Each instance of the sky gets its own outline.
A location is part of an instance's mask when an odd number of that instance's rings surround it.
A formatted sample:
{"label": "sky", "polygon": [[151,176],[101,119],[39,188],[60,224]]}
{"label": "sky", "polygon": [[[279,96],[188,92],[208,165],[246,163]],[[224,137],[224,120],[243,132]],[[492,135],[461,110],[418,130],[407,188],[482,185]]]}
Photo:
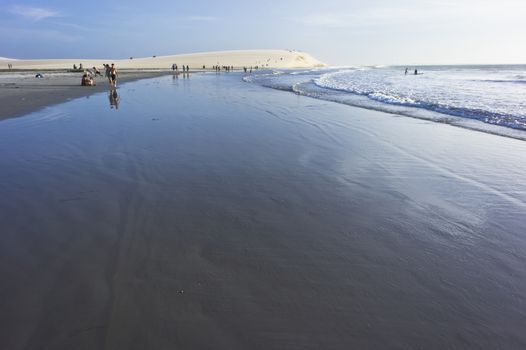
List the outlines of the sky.
{"label": "sky", "polygon": [[113,59],[223,50],[254,49],[294,49],[308,52],[318,59],[331,65],[426,64],[495,64],[526,63],[526,0],[360,0],[312,0],[250,1],[228,0],[221,1],[203,0],[178,1],[168,0],[118,0],[106,1],[36,0],[20,1],[0,0],[0,57],[25,59],[36,58],[90,58]]}

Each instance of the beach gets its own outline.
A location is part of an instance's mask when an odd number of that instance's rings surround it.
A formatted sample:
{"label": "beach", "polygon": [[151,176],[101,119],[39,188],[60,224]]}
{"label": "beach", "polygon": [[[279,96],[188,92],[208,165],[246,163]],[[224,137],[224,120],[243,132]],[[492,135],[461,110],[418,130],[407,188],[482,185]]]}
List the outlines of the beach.
{"label": "beach", "polygon": [[[57,59],[17,60],[0,58],[0,103],[3,107],[0,111],[0,120],[10,117],[14,117],[26,114],[47,106],[83,96],[88,96],[96,92],[108,90],[109,85],[104,73],[103,64],[114,63],[118,70],[118,81],[121,83],[173,73],[172,64],[178,64],[178,73],[182,73],[182,66],[189,66],[191,73],[213,71],[213,66],[233,66],[235,70],[241,70],[245,67],[250,69],[274,67],[287,69],[305,67],[325,66],[325,64],[317,60],[307,53],[290,50],[238,50],[176,55],[129,59]],[[68,72],[74,65],[78,68],[82,63],[85,70],[97,67],[103,75],[94,77],[97,85],[88,87],[80,86],[82,72]],[[39,73],[43,74],[44,78],[40,79],[34,77]],[[12,65],[12,69],[6,69],[8,65]]]}
{"label": "beach", "polygon": [[[106,77],[102,76],[95,77],[96,86],[81,86],[80,84],[82,73],[68,73],[64,71],[58,72],[43,72],[44,78],[40,79],[35,78],[35,75],[42,71],[34,70],[35,71],[11,72],[6,72],[0,73],[0,103],[3,107],[0,110],[0,120],[15,117],[21,116],[48,106],[81,97],[85,97],[98,92],[106,91],[110,89],[109,83]],[[161,71],[141,71],[133,70],[119,73],[118,83],[124,83],[141,79],[148,78],[170,74],[169,70]]]}
{"label": "beach", "polygon": [[[0,222],[2,226],[0,240],[0,342],[5,349],[355,349],[378,348],[405,349],[520,349],[526,347],[524,302],[526,298],[526,241],[523,234],[526,203],[525,162],[526,144],[522,141],[438,123],[305,97],[244,82],[238,72],[159,76],[118,85],[119,108],[114,108],[111,91],[101,83],[88,98],[77,98],[91,87],[78,87],[80,95],[68,95],[60,105],[47,87],[39,107],[24,109],[10,97],[1,97],[13,110],[5,116],[29,114],[0,121]],[[37,86],[27,85],[24,95],[37,96]]]}

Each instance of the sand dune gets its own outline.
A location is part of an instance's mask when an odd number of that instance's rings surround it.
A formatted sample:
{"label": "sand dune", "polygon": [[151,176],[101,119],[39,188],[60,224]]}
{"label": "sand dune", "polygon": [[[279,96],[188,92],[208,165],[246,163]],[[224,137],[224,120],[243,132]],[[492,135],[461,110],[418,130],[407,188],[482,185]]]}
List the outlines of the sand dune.
{"label": "sand dune", "polygon": [[96,66],[99,67],[104,63],[115,63],[119,68],[130,69],[163,69],[170,68],[173,63],[180,65],[178,66],[187,65],[195,69],[203,66],[210,67],[216,65],[225,65],[237,67],[252,66],[279,68],[300,68],[322,66],[326,65],[307,53],[290,50],[241,50],[239,51],[226,51],[199,53],[164,56],[155,56],[144,58],[131,58],[118,60],[106,58],[107,59],[56,59],[34,60],[15,60],[0,58],[0,68],[7,68],[7,64],[12,64],[14,69],[65,69],[72,68],[75,63],[78,66],[81,62],[85,68]]}

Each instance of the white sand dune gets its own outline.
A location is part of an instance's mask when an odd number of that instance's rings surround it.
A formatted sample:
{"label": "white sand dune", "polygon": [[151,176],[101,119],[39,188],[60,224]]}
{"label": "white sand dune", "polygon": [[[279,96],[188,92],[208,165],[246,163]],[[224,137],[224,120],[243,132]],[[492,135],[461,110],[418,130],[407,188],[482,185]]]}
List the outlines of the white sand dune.
{"label": "white sand dune", "polygon": [[0,58],[0,68],[7,68],[7,63],[12,64],[14,69],[71,69],[75,63],[78,66],[81,62],[86,69],[94,66],[99,67],[106,63],[115,63],[117,67],[128,69],[169,69],[174,63],[181,67],[183,65],[187,65],[191,68],[196,69],[205,66],[209,68],[215,65],[226,66],[233,66],[237,68],[246,66],[249,67],[253,66],[279,68],[303,68],[325,66],[325,64],[319,61],[307,53],[291,50],[241,50],[237,51],[224,51],[162,56],[155,56],[144,58],[131,58],[122,60],[106,59],[54,59],[32,60],[15,60]]}

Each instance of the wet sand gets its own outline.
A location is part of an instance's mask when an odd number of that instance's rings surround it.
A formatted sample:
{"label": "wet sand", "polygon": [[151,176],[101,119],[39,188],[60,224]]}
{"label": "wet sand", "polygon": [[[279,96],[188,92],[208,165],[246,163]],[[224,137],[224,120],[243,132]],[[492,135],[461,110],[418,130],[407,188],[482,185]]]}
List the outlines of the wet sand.
{"label": "wet sand", "polygon": [[207,75],[178,79],[167,77],[139,81],[119,87],[120,109],[111,109],[107,92],[45,108],[28,116],[0,121],[0,226],[0,342],[5,349],[493,349],[520,349],[525,347],[526,243],[524,232],[526,197],[524,142],[434,123],[349,107],[243,83],[237,75]]}
{"label": "wet sand", "polygon": [[[82,73],[74,73],[38,71],[5,71],[0,73],[0,104],[2,107],[0,110],[0,120],[24,115],[50,105],[56,104],[77,98],[90,95],[97,92],[106,91],[110,88],[108,81],[105,77],[95,77],[97,86],[89,87],[80,85]],[[151,72],[139,71],[124,71],[119,73],[118,83],[120,84],[141,79],[170,74],[172,72],[149,71]],[[34,77],[39,72],[44,75],[44,79],[38,79]]]}

